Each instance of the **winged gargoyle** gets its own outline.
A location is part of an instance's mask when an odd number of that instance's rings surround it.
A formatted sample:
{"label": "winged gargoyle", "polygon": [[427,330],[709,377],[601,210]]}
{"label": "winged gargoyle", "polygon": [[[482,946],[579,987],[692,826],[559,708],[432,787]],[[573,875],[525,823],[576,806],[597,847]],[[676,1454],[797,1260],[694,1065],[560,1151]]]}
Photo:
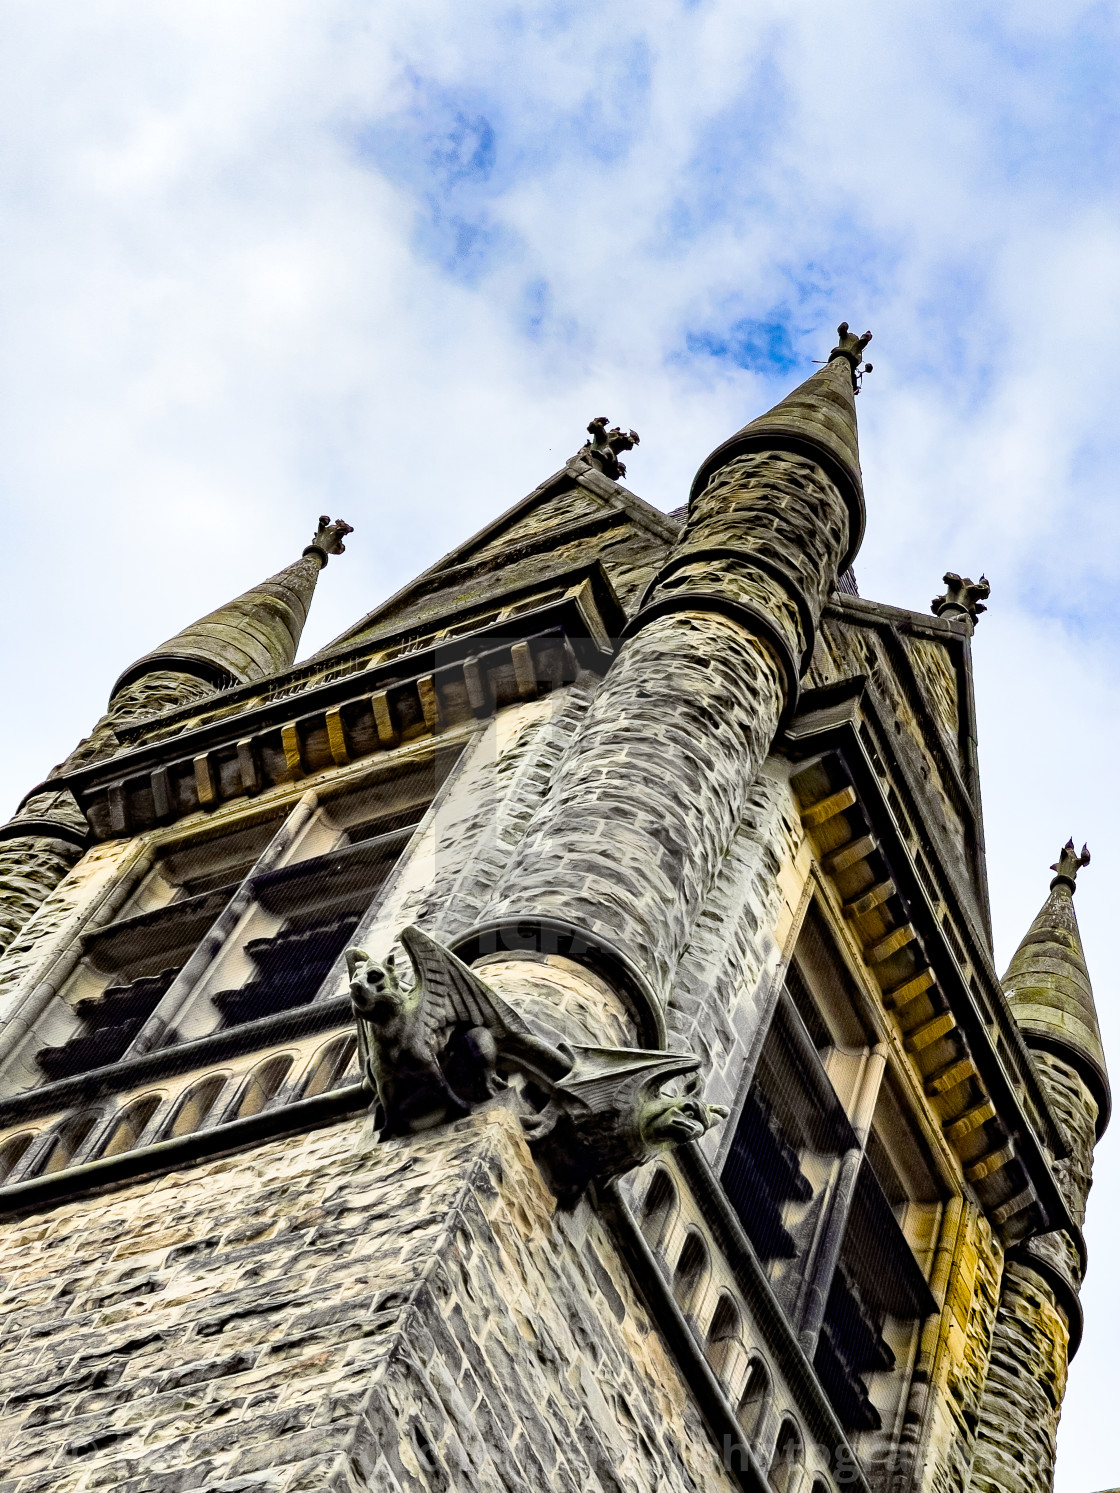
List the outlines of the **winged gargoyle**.
{"label": "winged gargoyle", "polygon": [[[381,1137],[412,1134],[464,1115],[503,1088],[514,1073],[522,1075],[523,1123],[531,1147],[547,1164],[561,1196],[576,1197],[592,1179],[620,1175],[659,1151],[701,1136],[728,1111],[704,1103],[698,1094],[700,1059],[688,1054],[549,1043],[535,1034],[519,1014],[454,954],[412,925],[400,934],[415,980],[404,988],[392,956],[382,965],[357,948],[347,951],[351,998],[355,1014],[363,1074],[381,1109]],[[681,1094],[664,1095],[664,1085],[687,1074],[693,1075]]]}

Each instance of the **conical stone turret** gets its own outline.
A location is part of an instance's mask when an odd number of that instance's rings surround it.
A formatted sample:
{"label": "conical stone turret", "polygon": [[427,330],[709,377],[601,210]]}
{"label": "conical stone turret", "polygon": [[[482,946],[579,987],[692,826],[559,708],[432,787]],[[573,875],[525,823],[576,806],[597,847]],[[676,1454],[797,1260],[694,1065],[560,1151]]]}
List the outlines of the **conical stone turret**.
{"label": "conical stone turret", "polygon": [[[252,682],[289,667],[294,660],[319,573],[331,555],[344,552],[343,536],[353,531],[347,523],[322,516],[316,534],[299,559],[274,576],[196,622],[130,666],[114,685],[108,710],[91,733],[51,775],[58,776],[79,765],[115,754],[119,746],[115,728],[174,708],[232,685]],[[0,956],[84,852],[88,827],[72,795],[65,790],[31,794],[8,824],[0,826]]]}
{"label": "conical stone turret", "polygon": [[1087,848],[1078,856],[1071,839],[1055,865],[1049,896],[1018,948],[1003,979],[1004,990],[1029,1046],[1064,1058],[1081,1074],[1097,1101],[1097,1135],[1103,1132],[1110,1112],[1110,1092],[1097,1015],[1073,901],[1078,870],[1090,861]]}
{"label": "conical stone turret", "polygon": [[114,700],[135,680],[160,671],[182,672],[205,680],[220,688],[252,682],[288,668],[294,660],[320,570],[327,564],[329,555],[344,552],[343,536],[353,531],[348,524],[322,516],[315,536],[296,562],[186,628],[165,643],[140,658],[121,675],[113,689]]}

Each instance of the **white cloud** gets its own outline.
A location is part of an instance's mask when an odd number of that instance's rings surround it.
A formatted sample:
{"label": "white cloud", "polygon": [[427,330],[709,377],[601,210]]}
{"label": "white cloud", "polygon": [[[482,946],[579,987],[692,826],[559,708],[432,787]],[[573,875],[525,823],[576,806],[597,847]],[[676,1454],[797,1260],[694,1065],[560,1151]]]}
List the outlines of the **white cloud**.
{"label": "white cloud", "polygon": [[[666,508],[679,504],[701,456],[823,356],[840,316],[875,329],[874,372],[860,401],[870,524],[857,570],[864,593],[924,610],[945,567],[991,576],[994,598],[976,641],[988,836],[1001,958],[1040,903],[1057,843],[1071,831],[1101,846],[1078,901],[1110,1026],[1105,911],[1120,883],[1110,859],[1117,571],[1113,366],[1120,313],[1115,18],[1091,4],[982,7],[713,1],[546,5],[412,3],[64,3],[45,9],[16,0],[0,9],[0,492],[5,510],[2,696],[10,702],[2,801],[11,805],[93,724],[122,665],[297,553],[321,510],[356,524],[347,556],[325,574],[306,638],[313,648],[534,485],[578,446],[587,417],[600,411],[642,432],[632,486]],[[738,322],[782,324],[800,369],[774,376],[688,351],[688,333],[722,337]],[[1069,1401],[1073,1426],[1112,1372],[1107,1329],[1119,1319],[1098,1267],[1089,1274],[1090,1323]],[[1062,1488],[1116,1481],[1106,1454],[1079,1432],[1062,1440]],[[1089,1241],[1120,1223],[1120,1169],[1103,1155]]]}

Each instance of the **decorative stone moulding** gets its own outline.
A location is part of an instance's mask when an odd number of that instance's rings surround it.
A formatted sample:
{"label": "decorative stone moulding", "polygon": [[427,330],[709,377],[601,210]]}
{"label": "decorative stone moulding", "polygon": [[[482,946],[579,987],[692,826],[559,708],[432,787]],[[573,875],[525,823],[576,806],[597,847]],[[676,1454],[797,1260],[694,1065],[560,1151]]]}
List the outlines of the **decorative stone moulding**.
{"label": "decorative stone moulding", "polygon": [[901,848],[890,852],[876,827],[880,819],[865,807],[841,754],[830,753],[801,769],[791,780],[804,824],[861,949],[863,961],[901,1035],[903,1046],[941,1122],[944,1136],[960,1162],[963,1176],[1007,1244],[1068,1222],[1065,1208],[1035,1144],[1029,1145],[1029,1125],[1015,1126],[1003,1094],[993,1091],[994,1052],[981,1050],[979,1024],[966,1020],[965,1004],[952,986],[959,984],[972,1011],[964,980],[948,981],[944,942],[937,924],[914,917],[916,899],[904,896],[899,886],[914,883],[913,867],[905,867]]}
{"label": "decorative stone moulding", "polygon": [[600,566],[596,564],[550,580],[548,603],[536,607],[528,596],[525,607],[473,631],[467,624],[457,635],[383,659],[362,670],[240,712],[83,769],[33,790],[67,787],[74,793],[98,841],[137,833],[306,776],[430,735],[571,682],[582,668],[601,672],[609,662],[625,618]]}

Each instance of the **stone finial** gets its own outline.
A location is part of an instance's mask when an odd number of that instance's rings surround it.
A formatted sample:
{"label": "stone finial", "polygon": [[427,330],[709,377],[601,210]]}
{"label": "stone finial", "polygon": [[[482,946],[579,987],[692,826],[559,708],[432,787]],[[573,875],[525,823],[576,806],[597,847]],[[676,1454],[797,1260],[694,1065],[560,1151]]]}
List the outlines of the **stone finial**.
{"label": "stone finial", "polygon": [[619,453],[631,450],[641,442],[637,432],[632,429],[625,433],[618,426],[607,431],[608,417],[595,417],[587,427],[591,440],[582,447],[577,456],[586,459],[602,473],[613,480],[617,480],[626,475],[626,466],[619,459]]}
{"label": "stone finial", "polygon": [[868,363],[861,366],[864,351],[872,336],[870,330],[859,336],[849,331],[849,325],[846,321],[840,323],[837,329],[839,342],[830,352],[827,362],[842,359],[846,360],[850,367],[855,392],[859,392],[862,374],[873,371],[873,365]]}
{"label": "stone finial", "polygon": [[1072,836],[1062,848],[1058,861],[1050,867],[1056,874],[1050,884],[1051,891],[1059,884],[1067,884],[1071,890],[1076,890],[1076,878],[1078,871],[1090,863],[1090,855],[1087,845],[1083,845],[1080,855],[1076,852]]}
{"label": "stone finial", "polygon": [[318,555],[324,568],[328,562],[329,556],[343,553],[345,548],[343,541],[344,536],[353,532],[353,527],[342,520],[331,521],[328,514],[319,517],[319,526],[311,542],[303,551],[304,555]]}
{"label": "stone finial", "polygon": [[947,589],[944,595],[933,598],[930,605],[933,613],[938,616],[968,616],[974,624],[986,609],[983,603],[990,595],[990,584],[983,574],[977,582],[952,572],[948,572],[942,577]]}

